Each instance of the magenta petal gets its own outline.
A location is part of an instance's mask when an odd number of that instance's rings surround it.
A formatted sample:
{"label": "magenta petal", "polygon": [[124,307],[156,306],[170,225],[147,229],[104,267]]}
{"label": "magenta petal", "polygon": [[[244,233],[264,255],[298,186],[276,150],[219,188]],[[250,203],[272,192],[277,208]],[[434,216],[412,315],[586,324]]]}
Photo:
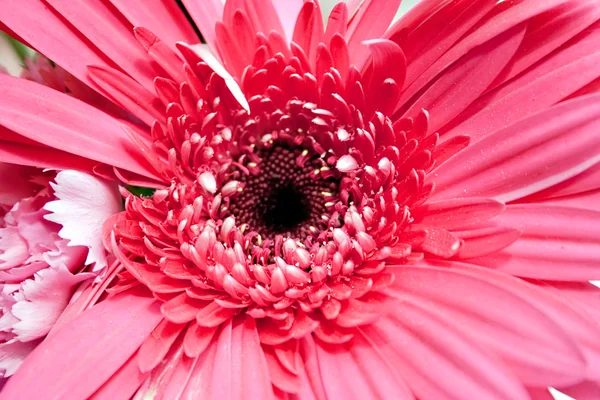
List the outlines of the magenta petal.
{"label": "magenta petal", "polygon": [[106,300],[84,312],[47,339],[33,351],[18,371],[0,393],[0,399],[62,399],[66,398],[81,399],[89,397],[109,379],[133,354],[162,318],[159,307],[155,299],[137,294],[132,290]]}
{"label": "magenta petal", "polygon": [[215,24],[220,21],[223,13],[224,2],[220,0],[205,0],[201,1],[193,0],[183,0],[183,2],[197,26],[201,31],[204,38],[215,54],[218,54],[216,42]]}
{"label": "magenta petal", "polygon": [[600,128],[600,95],[588,95],[558,105],[498,131],[473,144],[447,161],[431,174],[429,180],[436,183],[436,190],[431,197],[433,201],[458,197],[490,197],[506,202],[521,198],[566,180],[588,169],[600,160],[600,137],[597,133]]}
{"label": "magenta petal", "polygon": [[118,121],[95,108],[57,91],[32,82],[0,74],[0,91],[2,95],[0,106],[0,124],[27,138],[75,155],[84,155],[90,159],[160,180],[143,158],[139,151],[129,139]]}

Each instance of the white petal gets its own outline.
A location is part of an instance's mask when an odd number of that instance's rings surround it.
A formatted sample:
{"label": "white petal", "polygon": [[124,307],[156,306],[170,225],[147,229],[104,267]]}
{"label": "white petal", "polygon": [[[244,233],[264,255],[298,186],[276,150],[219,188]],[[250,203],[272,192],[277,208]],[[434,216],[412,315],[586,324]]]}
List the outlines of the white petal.
{"label": "white petal", "polygon": [[89,248],[86,264],[95,263],[94,271],[98,271],[106,266],[106,255],[102,241],[102,227],[107,218],[121,211],[121,199],[116,185],[112,183],[78,171],[67,170],[58,173],[55,179],[55,184],[51,183],[53,189],[58,200],[47,203],[44,208],[52,213],[44,217],[63,226],[59,233],[60,237],[70,241],[70,246],[85,246]]}

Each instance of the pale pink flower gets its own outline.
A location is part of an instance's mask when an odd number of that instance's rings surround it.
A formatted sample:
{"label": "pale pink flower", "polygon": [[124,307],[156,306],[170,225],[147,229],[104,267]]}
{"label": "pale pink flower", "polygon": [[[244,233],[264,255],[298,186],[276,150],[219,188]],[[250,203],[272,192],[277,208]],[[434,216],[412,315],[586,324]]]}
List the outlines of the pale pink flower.
{"label": "pale pink flower", "polygon": [[[50,331],[70,301],[75,289],[81,282],[95,275],[82,272],[85,264],[94,264],[94,270],[102,270],[106,265],[100,229],[106,218],[120,210],[120,200],[114,196],[118,193],[113,186],[91,176],[74,171],[64,171],[57,174],[44,174],[39,170],[0,163],[0,169],[5,177],[2,186],[5,193],[28,195],[16,202],[4,217],[0,231],[0,375],[5,377],[13,374],[26,357]],[[83,191],[96,193],[90,206],[78,194]],[[87,228],[81,232],[81,227],[87,225],[98,226],[96,230]],[[11,200],[2,195],[3,200]]]}
{"label": "pale pink flower", "polygon": [[[600,277],[600,95],[596,93],[600,75],[600,4],[591,0],[424,0],[388,30],[400,0],[354,0],[336,5],[325,28],[317,1],[291,0],[183,0],[206,42],[203,46],[174,2],[87,2],[7,0],[0,18],[10,30],[126,112],[111,110],[22,79],[0,77],[1,158],[15,163],[86,172],[131,185],[157,188],[153,195],[139,197],[121,187],[126,209],[103,224],[104,246],[117,258],[104,269],[105,278],[84,290],[48,338],[32,353],[0,394],[0,398],[325,399],[544,399],[549,385],[571,393],[595,393],[600,376],[598,293],[587,281]],[[97,188],[89,186],[68,204],[100,207]],[[97,229],[109,212],[83,226],[72,224],[66,231],[71,239]]]}

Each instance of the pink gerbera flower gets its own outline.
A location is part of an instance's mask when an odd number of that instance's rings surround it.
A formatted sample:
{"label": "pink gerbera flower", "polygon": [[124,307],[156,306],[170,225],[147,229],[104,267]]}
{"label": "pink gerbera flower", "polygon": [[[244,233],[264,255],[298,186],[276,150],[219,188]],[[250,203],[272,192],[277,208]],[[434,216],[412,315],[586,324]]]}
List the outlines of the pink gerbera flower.
{"label": "pink gerbera flower", "polygon": [[[0,19],[7,30],[64,68],[57,85],[52,64],[43,65],[29,80],[0,76],[0,157],[6,162],[90,173],[120,182],[126,209],[105,219],[89,218],[97,191],[92,184],[59,211],[74,216],[66,226],[72,240],[83,240],[101,260],[100,238],[112,256],[98,282],[82,291],[54,331],[36,348],[0,393],[0,398],[321,399],[547,399],[547,386],[592,396],[600,379],[600,298],[589,280],[600,278],[600,95],[596,94],[600,75],[600,5],[594,0],[424,0],[388,30],[400,1],[366,0],[337,4],[324,26],[318,2],[294,0],[183,0],[207,45],[202,44],[175,2],[6,0],[0,10]],[[141,197],[134,186],[157,189]]]}

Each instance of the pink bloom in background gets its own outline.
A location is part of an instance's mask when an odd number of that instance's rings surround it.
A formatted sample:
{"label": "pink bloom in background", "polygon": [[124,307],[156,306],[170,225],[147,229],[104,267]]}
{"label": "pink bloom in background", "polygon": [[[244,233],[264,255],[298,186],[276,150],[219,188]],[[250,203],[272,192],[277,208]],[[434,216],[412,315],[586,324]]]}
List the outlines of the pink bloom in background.
{"label": "pink bloom in background", "polygon": [[[5,230],[15,225],[21,205],[63,226],[34,237],[62,254],[58,238],[89,249],[86,261],[98,275],[92,284],[81,287],[59,319],[68,297],[53,296],[49,287],[74,288],[78,278],[69,267],[52,269],[51,260],[32,278],[30,273],[4,296],[1,327],[7,339],[20,338],[18,351],[50,332],[7,383],[0,398],[317,399],[548,399],[551,386],[579,398],[595,398],[600,380],[600,296],[589,280],[600,278],[600,66],[600,5],[594,0],[455,0],[424,0],[388,29],[400,1],[350,1],[336,5],[324,26],[318,2],[295,0],[188,0],[182,1],[207,43],[203,45],[175,2],[7,0],[0,10],[0,20],[8,30],[60,66],[38,59],[24,79],[0,76],[0,157],[5,162],[60,170],[52,188],[57,201],[26,199],[4,217]],[[7,244],[15,275],[24,269],[25,244]],[[136,186],[157,190],[139,197]],[[52,318],[27,320],[41,311]],[[61,297],[60,308],[48,299]],[[115,182],[125,202],[123,211]]]}
{"label": "pink bloom in background", "polygon": [[[111,202],[102,196],[102,187],[112,188],[112,194],[118,193],[111,185],[107,185],[96,178],[74,171],[65,171],[57,174],[45,173],[38,169],[7,164],[0,164],[0,168],[5,178],[2,183],[3,192],[25,196],[18,200],[2,196],[2,206],[10,207],[0,228],[0,373],[5,377],[12,375],[25,358],[50,331],[68,304],[79,283],[95,275],[82,272],[85,264],[94,263],[94,270],[98,270],[105,266],[104,253],[96,257],[94,251],[102,251],[101,243],[97,246],[85,240],[85,236],[70,234],[73,229],[70,219],[77,218],[77,224],[86,224],[85,215],[98,215],[98,211],[116,203],[116,209],[109,210],[110,214],[119,211],[119,201]],[[93,213],[86,212],[85,202],[78,198],[77,205],[73,205],[74,193],[81,189],[93,189],[104,204],[96,204]],[[81,185],[84,181],[93,182],[96,186],[91,188]],[[70,206],[68,216],[62,209]],[[101,227],[104,220],[95,222]],[[93,229],[86,228],[84,232],[93,232]]]}

